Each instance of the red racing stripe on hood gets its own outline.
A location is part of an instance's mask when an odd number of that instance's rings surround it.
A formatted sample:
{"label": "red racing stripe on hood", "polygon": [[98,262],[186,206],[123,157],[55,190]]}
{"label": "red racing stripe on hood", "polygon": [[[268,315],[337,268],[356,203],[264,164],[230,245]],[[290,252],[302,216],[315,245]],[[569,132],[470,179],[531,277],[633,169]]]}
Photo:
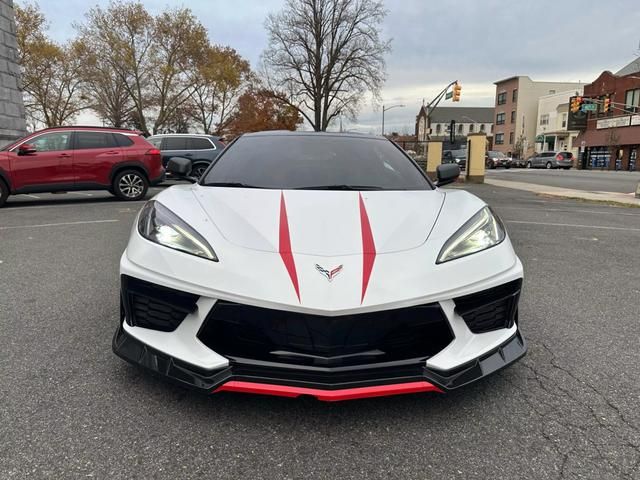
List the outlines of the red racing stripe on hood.
{"label": "red racing stripe on hood", "polygon": [[363,251],[363,274],[362,283],[361,304],[362,304],[367,290],[376,255],[376,250],[368,215],[366,209],[361,193],[359,193],[360,216],[362,237]]}
{"label": "red racing stripe on hood", "polygon": [[294,288],[299,301],[300,301],[300,295],[298,278],[294,258],[292,253],[290,235],[284,193],[281,192],[280,210],[279,229],[279,253],[287,270]]}

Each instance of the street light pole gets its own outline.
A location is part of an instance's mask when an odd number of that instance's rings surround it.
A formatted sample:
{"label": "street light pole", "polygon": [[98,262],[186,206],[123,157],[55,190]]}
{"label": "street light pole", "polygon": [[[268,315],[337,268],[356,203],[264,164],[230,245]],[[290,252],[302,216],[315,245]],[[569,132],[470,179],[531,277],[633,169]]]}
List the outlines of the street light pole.
{"label": "street light pole", "polygon": [[383,104],[382,113],[382,136],[384,136],[385,128],[385,112],[394,108],[402,108],[406,106],[403,104],[397,104],[387,107],[386,108]]}

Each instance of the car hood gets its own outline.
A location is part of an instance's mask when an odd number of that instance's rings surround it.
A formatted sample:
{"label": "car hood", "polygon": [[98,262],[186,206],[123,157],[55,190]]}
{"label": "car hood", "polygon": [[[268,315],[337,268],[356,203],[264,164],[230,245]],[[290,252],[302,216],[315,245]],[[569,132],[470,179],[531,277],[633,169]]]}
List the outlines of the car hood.
{"label": "car hood", "polygon": [[418,191],[339,191],[251,189],[195,186],[192,191],[198,202],[224,238],[235,245],[249,249],[268,252],[280,252],[288,236],[291,253],[333,257],[347,255],[360,255],[363,251],[363,243],[370,241],[378,254],[408,250],[422,245],[428,238],[440,213],[446,193],[438,190]]}

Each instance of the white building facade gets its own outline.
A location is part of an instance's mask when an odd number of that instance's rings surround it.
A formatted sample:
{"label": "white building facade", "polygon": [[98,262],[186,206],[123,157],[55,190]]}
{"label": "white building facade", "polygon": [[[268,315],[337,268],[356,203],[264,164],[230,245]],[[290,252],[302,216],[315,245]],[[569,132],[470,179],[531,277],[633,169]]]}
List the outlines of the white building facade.
{"label": "white building facade", "polygon": [[570,97],[583,94],[583,88],[580,86],[570,90],[542,96],[538,100],[538,113],[536,125],[535,147],[536,152],[551,151],[571,151],[575,157],[578,153],[578,145],[574,145],[574,140],[578,135],[580,131],[569,131],[567,127]]}

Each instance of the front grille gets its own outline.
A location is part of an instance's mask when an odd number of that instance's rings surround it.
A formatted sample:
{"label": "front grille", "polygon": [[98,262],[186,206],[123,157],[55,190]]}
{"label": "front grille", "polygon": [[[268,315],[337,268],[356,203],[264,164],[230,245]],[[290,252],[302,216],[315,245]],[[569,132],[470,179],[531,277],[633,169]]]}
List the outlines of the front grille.
{"label": "front grille", "polygon": [[482,333],[512,327],[517,318],[518,303],[522,282],[522,278],[487,290],[454,299],[456,306],[456,311],[464,320],[470,330],[474,333]]}
{"label": "front grille", "polygon": [[428,358],[441,350],[453,340],[453,335],[438,303],[386,311],[330,317],[269,309],[222,301],[218,301],[212,309],[197,337],[211,349],[232,359],[248,359],[290,365],[299,365],[332,368],[345,366],[379,364],[409,359]]}
{"label": "front grille", "polygon": [[128,276],[121,275],[121,311],[129,325],[169,332],[175,330],[189,313],[194,312],[197,308],[196,303],[199,297],[193,294],[172,289]]}

